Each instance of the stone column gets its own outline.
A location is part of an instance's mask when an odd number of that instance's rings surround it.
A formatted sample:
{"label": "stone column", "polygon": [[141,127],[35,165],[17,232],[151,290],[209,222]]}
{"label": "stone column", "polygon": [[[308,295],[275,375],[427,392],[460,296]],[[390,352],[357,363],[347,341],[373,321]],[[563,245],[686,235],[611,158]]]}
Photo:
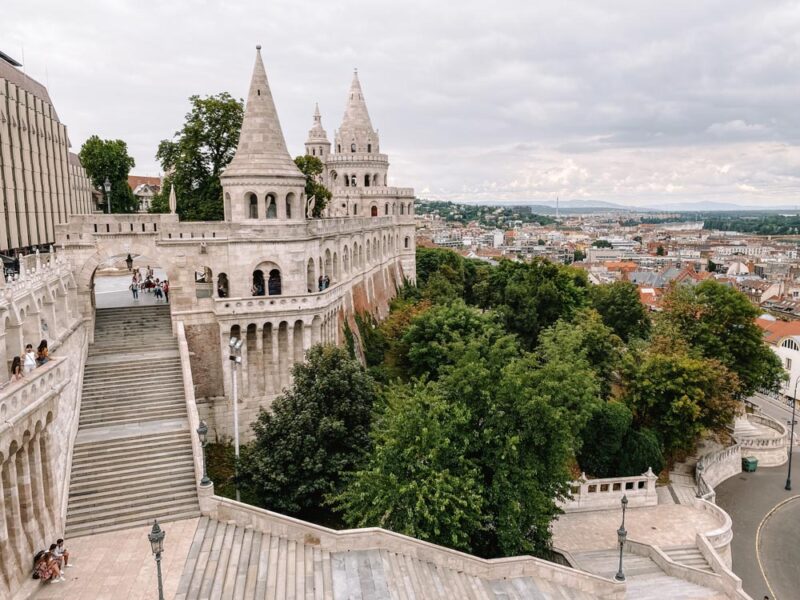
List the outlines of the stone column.
{"label": "stone column", "polygon": [[250,396],[250,372],[250,364],[248,348],[248,335],[246,327],[240,327],[241,337],[240,337],[243,341],[240,352],[242,362],[239,368],[240,376],[239,397],[240,401],[245,396]]}
{"label": "stone column", "polygon": [[24,533],[27,544],[27,549],[30,553],[35,546],[37,541],[36,528],[36,517],[34,513],[31,484],[31,475],[28,457],[27,444],[23,444],[17,452],[16,457],[17,476],[19,496],[20,514]]}
{"label": "stone column", "polygon": [[266,394],[266,387],[264,377],[264,364],[263,339],[263,325],[256,325],[256,348],[254,354],[253,361],[255,370],[251,375],[251,380],[256,388],[255,395],[262,396]]}
{"label": "stone column", "polygon": [[279,393],[281,388],[279,355],[279,323],[272,322],[271,350],[272,354],[272,373],[271,380],[273,387],[273,391],[275,394]]}
{"label": "stone column", "polygon": [[55,467],[52,461],[55,460],[55,454],[51,448],[52,438],[49,431],[45,428],[38,436],[38,441],[40,461],[42,472],[42,478],[43,490],[46,504],[45,504],[49,517],[49,521],[55,534],[63,530],[62,516],[60,506],[61,498],[60,491],[55,474]]}
{"label": "stone column", "polygon": [[230,354],[229,339],[230,327],[226,326],[220,325],[220,346],[222,361],[222,371],[224,395],[228,398],[232,398],[231,373],[231,362],[229,359]]}
{"label": "stone column", "polygon": [[[6,501],[6,496],[4,490],[4,478],[1,476],[5,467],[4,463],[0,463],[0,548],[12,550],[13,545],[9,539],[9,534],[7,526],[7,519],[11,516],[7,514],[7,510],[10,511],[10,504],[7,508]],[[2,551],[2,560],[0,560],[0,574],[8,586],[13,573],[18,572],[18,565],[16,565],[16,557],[14,552],[10,551]]]}
{"label": "stone column", "polygon": [[287,357],[286,382],[287,386],[291,385],[292,379],[292,369],[295,361],[294,350],[294,324],[291,322],[287,322]]}
{"label": "stone column", "polygon": [[312,327],[311,323],[307,323],[303,322],[303,344],[304,354],[311,348],[312,344]]}
{"label": "stone column", "polygon": [[48,510],[48,505],[52,504],[54,499],[48,496],[44,483],[41,448],[40,440],[42,435],[38,433],[30,440],[29,445],[28,457],[30,463],[32,490],[34,505],[34,513],[36,517],[38,525],[37,530],[41,535],[42,539],[45,539],[49,533],[55,533],[52,527],[51,516]]}
{"label": "stone column", "polygon": [[24,558],[27,554],[25,547],[25,538],[22,526],[22,522],[20,510],[20,501],[17,480],[17,473],[15,455],[11,454],[5,464],[3,472],[4,494],[4,500],[7,513],[8,533],[12,549],[18,565],[26,564]]}

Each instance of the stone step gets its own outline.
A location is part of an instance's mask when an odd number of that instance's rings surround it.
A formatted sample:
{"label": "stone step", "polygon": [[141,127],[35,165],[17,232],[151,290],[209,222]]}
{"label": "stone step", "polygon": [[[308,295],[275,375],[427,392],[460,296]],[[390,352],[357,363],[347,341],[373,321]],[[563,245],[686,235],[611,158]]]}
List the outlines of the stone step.
{"label": "stone step", "polygon": [[100,409],[109,409],[118,408],[122,409],[133,406],[146,406],[168,402],[175,403],[184,404],[185,401],[182,395],[182,391],[176,391],[168,390],[163,392],[148,394],[145,396],[129,396],[115,395],[107,397],[99,396],[94,396],[90,398],[84,398],[82,402],[82,411],[94,411]]}
{"label": "stone step", "polygon": [[85,418],[81,417],[79,424],[79,429],[88,429],[116,425],[148,422],[152,421],[175,420],[186,417],[186,411],[185,406],[181,405],[173,408],[167,408],[149,411],[145,414],[137,414],[129,416],[109,417],[107,414],[99,417],[89,417]]}
{"label": "stone step", "polygon": [[193,467],[181,465],[180,467],[174,466],[169,470],[159,475],[155,475],[140,471],[118,476],[92,479],[70,484],[70,496],[74,494],[81,495],[94,491],[99,490],[101,485],[103,490],[108,491],[116,490],[122,493],[134,486],[141,485],[143,481],[153,485],[158,485],[165,481],[172,482],[189,478],[194,478],[194,471]]}
{"label": "stone step", "polygon": [[[113,454],[99,455],[95,454],[88,456],[82,457],[78,460],[73,460],[73,469],[75,473],[86,472],[85,469],[95,468],[99,464],[106,466],[124,466],[125,464],[147,460],[152,454],[145,452],[133,450],[134,451],[124,451]],[[166,458],[170,457],[183,458],[187,455],[192,455],[192,448],[190,443],[185,445],[165,448],[159,448],[157,455],[160,458]]]}
{"label": "stone step", "polygon": [[160,524],[175,521],[193,518],[200,516],[199,508],[187,507],[168,513],[161,513],[156,506],[151,510],[142,511],[140,514],[123,518],[114,518],[98,519],[93,522],[75,524],[67,523],[64,537],[73,538],[121,530],[153,524],[154,519],[158,519]]}
{"label": "stone step", "polygon": [[103,491],[87,491],[70,498],[69,511],[74,516],[78,516],[81,509],[91,509],[96,507],[100,509],[110,507],[116,503],[122,502],[126,505],[144,499],[174,499],[181,494],[190,494],[196,490],[195,482],[191,479],[174,480],[170,483],[163,482],[159,485],[150,485],[132,488],[136,492],[126,493],[123,497],[119,492]]}
{"label": "stone step", "polygon": [[111,375],[90,377],[89,380],[84,382],[84,387],[86,391],[100,391],[104,389],[113,389],[138,388],[155,387],[151,384],[160,384],[169,383],[182,384],[182,376],[180,370],[167,369],[163,370],[158,369],[147,373],[141,373],[137,376],[125,374],[117,376]]}
{"label": "stone step", "polygon": [[77,484],[94,481],[120,478],[129,475],[140,474],[145,478],[153,469],[158,468],[167,469],[171,466],[179,466],[193,467],[193,461],[191,464],[187,461],[178,461],[177,464],[174,458],[170,456],[164,457],[157,456],[147,460],[135,460],[126,465],[108,465],[100,464],[94,465],[90,468],[86,467],[80,469],[73,472],[71,481]]}
{"label": "stone step", "polygon": [[676,563],[704,570],[708,571],[712,571],[711,566],[705,557],[701,552],[699,548],[688,546],[686,547],[663,548],[664,552]]}
{"label": "stone step", "polygon": [[161,443],[173,440],[182,440],[189,439],[189,434],[188,430],[180,430],[152,434],[145,436],[132,436],[107,440],[87,442],[80,442],[75,445],[74,455],[86,450],[99,449],[108,449],[117,447],[128,448],[134,445],[139,446],[145,446],[150,443]]}
{"label": "stone step", "polygon": [[110,499],[92,504],[88,498],[83,498],[79,506],[68,506],[68,521],[77,524],[93,518],[103,518],[107,516],[124,516],[137,513],[142,508],[161,505],[166,508],[173,507],[177,505],[184,506],[188,503],[197,505],[196,489],[192,485],[182,490],[159,492],[150,492],[146,490],[137,494],[121,495],[114,499]]}

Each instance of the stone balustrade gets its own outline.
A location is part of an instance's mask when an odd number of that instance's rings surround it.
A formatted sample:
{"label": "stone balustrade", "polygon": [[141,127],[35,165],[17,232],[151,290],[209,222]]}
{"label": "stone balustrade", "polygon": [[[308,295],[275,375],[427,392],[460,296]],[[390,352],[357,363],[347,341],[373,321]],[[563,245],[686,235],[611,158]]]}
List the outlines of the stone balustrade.
{"label": "stone balustrade", "polygon": [[571,498],[561,503],[561,508],[566,512],[575,512],[614,509],[618,509],[623,496],[627,497],[629,508],[657,505],[656,483],[657,477],[649,468],[642,476],[598,479],[587,479],[585,474],[571,485]]}
{"label": "stone balustrade", "polygon": [[789,434],[788,428],[778,421],[763,414],[748,414],[747,418],[750,422],[775,432],[773,436],[763,437],[749,437],[737,440],[741,447],[742,457],[753,457],[759,460],[759,466],[766,467],[780,466],[788,460]]}
{"label": "stone balustrade", "polygon": [[239,315],[253,313],[263,314],[267,312],[282,313],[308,310],[316,313],[322,308],[329,307],[343,297],[351,287],[343,283],[334,285],[320,292],[289,296],[285,295],[241,297],[235,298],[214,298],[214,311],[217,317]]}
{"label": "stone balustrade", "polygon": [[[61,357],[52,357],[47,363],[28,373],[22,380],[5,382],[0,389],[0,420],[6,424],[12,421],[20,414],[31,410],[39,404],[43,398],[57,388],[64,380],[65,376],[62,364],[65,359]],[[4,425],[0,422],[0,431],[3,431]]]}
{"label": "stone balustrade", "polygon": [[714,502],[715,498],[714,488],[727,479],[741,472],[742,447],[739,443],[703,456],[699,459],[695,469],[695,480],[698,490],[698,497]]}

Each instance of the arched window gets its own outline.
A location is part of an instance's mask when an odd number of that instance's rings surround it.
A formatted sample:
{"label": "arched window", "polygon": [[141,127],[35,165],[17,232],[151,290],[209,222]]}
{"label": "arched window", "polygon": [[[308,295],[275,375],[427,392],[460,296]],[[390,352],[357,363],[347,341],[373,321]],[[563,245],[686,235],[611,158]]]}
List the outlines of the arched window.
{"label": "arched window", "polygon": [[257,197],[254,193],[250,193],[247,195],[249,207],[249,218],[254,219],[258,219],[258,202]]}
{"label": "arched window", "polygon": [[224,298],[229,296],[229,289],[228,278],[226,273],[221,273],[218,275],[217,292],[217,297]]}
{"label": "arched window", "polygon": [[372,206],[371,209],[371,216],[373,217],[377,217],[378,215],[378,207],[376,206]]}
{"label": "arched window", "polygon": [[355,153],[356,151],[356,145],[357,144],[353,143],[351,145],[351,153]]}
{"label": "arched window", "polygon": [[268,194],[265,200],[267,205],[266,210],[266,219],[273,219],[277,218],[277,207],[276,198],[274,194]]}
{"label": "arched window", "polygon": [[312,156],[315,156],[316,155],[316,151],[313,147],[312,149]]}
{"label": "arched window", "polygon": [[409,202],[407,206],[407,211],[409,215],[412,215],[413,213],[413,202]]}
{"label": "arched window", "polygon": [[410,239],[407,235],[404,240],[404,246],[407,250],[409,247]]}
{"label": "arched window", "polygon": [[269,272],[268,287],[268,292],[270,296],[281,295],[282,290],[281,275],[279,269],[273,269]]}
{"label": "arched window", "polygon": [[252,280],[251,293],[254,296],[265,296],[265,286],[264,275],[262,270],[258,269],[259,270],[254,271]]}
{"label": "arched window", "polygon": [[345,187],[349,187],[350,185],[350,180],[349,175],[345,174],[344,177]]}
{"label": "arched window", "polygon": [[319,156],[323,156],[324,152],[323,153],[323,148],[321,147],[319,147]]}
{"label": "arched window", "polygon": [[307,263],[307,291],[312,294],[315,290],[316,285],[314,268],[315,266],[313,258],[310,258]]}
{"label": "arched window", "polygon": [[353,214],[356,215],[358,214],[358,205],[356,202],[353,207]]}
{"label": "arched window", "polygon": [[286,218],[291,220],[292,216],[292,206],[294,202],[295,198],[295,194],[290,192],[286,197]]}
{"label": "arched window", "polygon": [[330,172],[330,176],[332,181],[334,185],[336,185],[338,177],[337,171],[333,170]]}
{"label": "arched window", "polygon": [[389,205],[387,202],[385,205],[384,211],[384,215],[388,215],[389,213]]}
{"label": "arched window", "polygon": [[357,178],[355,174],[351,174],[350,181],[351,181],[351,185],[352,187],[356,187],[357,185]]}
{"label": "arched window", "polygon": [[364,177],[364,185],[365,187],[369,187],[370,183],[370,175],[368,174],[367,173]]}
{"label": "arched window", "polygon": [[339,144],[337,144],[337,153],[341,153],[341,145]]}
{"label": "arched window", "polygon": [[404,205],[402,202],[400,205],[400,215],[403,215],[404,213]]}
{"label": "arched window", "polygon": [[367,152],[370,153],[372,152],[372,148],[371,143],[368,143],[367,146]]}
{"label": "arched window", "polygon": [[790,338],[786,338],[781,344],[781,347],[796,351],[799,351],[800,349],[796,341]]}
{"label": "arched window", "polygon": [[378,175],[376,172],[372,177],[372,185],[374,186],[378,186]]}

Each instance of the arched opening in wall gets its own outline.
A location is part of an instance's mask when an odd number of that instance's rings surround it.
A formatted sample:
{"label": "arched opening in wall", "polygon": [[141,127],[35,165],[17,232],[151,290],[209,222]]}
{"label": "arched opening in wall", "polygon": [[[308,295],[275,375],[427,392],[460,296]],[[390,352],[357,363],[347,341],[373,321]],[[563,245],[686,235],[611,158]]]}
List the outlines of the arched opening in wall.
{"label": "arched opening in wall", "polygon": [[272,269],[269,273],[268,286],[268,291],[270,296],[281,295],[282,291],[282,286],[281,275],[280,270],[276,269]]}
{"label": "arched opening in wall", "polygon": [[337,144],[337,153],[341,153],[341,144]]}
{"label": "arched opening in wall", "polygon": [[364,177],[364,187],[369,187],[370,185],[370,176],[369,174],[365,174]]}
{"label": "arched opening in wall", "polygon": [[248,193],[246,197],[248,201],[248,217],[251,219],[257,219],[259,215],[258,214],[258,199],[255,193]]}
{"label": "arched opening in wall", "polygon": [[407,249],[409,248],[410,239],[407,235],[404,240],[404,248]]}
{"label": "arched opening in wall", "polygon": [[292,209],[296,197],[295,194],[290,192],[286,197],[286,218],[291,219],[293,214]]}
{"label": "arched opening in wall", "polygon": [[413,202],[409,202],[407,206],[407,213],[410,215],[414,214],[413,213]]}
{"label": "arched opening in wall", "polygon": [[245,358],[246,362],[247,377],[241,378],[243,392],[251,396],[256,396],[260,394],[259,385],[258,369],[259,365],[259,358],[256,353],[257,349],[257,328],[256,324],[252,323],[247,325],[245,336],[246,340],[245,346],[246,350]]}
{"label": "arched opening in wall", "polygon": [[396,203],[392,203],[391,208],[391,214],[394,215],[396,214]]}
{"label": "arched opening in wall", "polygon": [[387,175],[384,175],[383,178],[383,186],[386,187],[388,185],[387,180]]}
{"label": "arched opening in wall", "polygon": [[389,205],[387,202],[384,207],[384,215],[388,215],[389,213]]}
{"label": "arched opening in wall", "polygon": [[349,248],[345,245],[343,252],[343,271],[345,275],[349,274],[350,270],[349,255]]}
{"label": "arched opening in wall", "polygon": [[273,219],[277,218],[277,197],[271,193],[266,196],[265,200],[266,204],[266,219]]}
{"label": "arched opening in wall", "polygon": [[196,298],[209,298],[213,296],[213,274],[211,268],[207,266],[203,266],[194,269],[195,294]]}
{"label": "arched opening in wall", "polygon": [[356,202],[353,206],[353,215],[357,215],[358,213],[358,205]]}
{"label": "arched opening in wall", "polygon": [[334,170],[333,169],[330,173],[330,177],[331,181],[334,186],[337,185],[338,173]]}
{"label": "arched opening in wall", "polygon": [[351,153],[355,153],[356,151],[356,145],[357,144],[353,143],[351,145]]}
{"label": "arched opening in wall", "polygon": [[[97,309],[132,306],[143,306],[167,303],[172,292],[172,275],[178,274],[168,273],[159,259],[128,252],[123,253],[107,258],[99,263],[89,280],[94,305]],[[186,294],[192,295],[191,280],[194,269],[190,267],[184,273],[187,283]],[[130,256],[131,262],[129,269],[127,260]]]}
{"label": "arched opening in wall", "polygon": [[374,186],[378,186],[378,174],[376,173],[375,172],[372,176],[372,185]]}
{"label": "arched opening in wall", "polygon": [[218,275],[217,288],[217,296],[220,298],[224,298],[229,296],[229,284],[227,274],[223,272]]}
{"label": "arched opening in wall", "polygon": [[345,174],[344,177],[344,181],[345,187],[349,187],[350,185],[350,179],[348,174]]}
{"label": "arched opening in wall", "polygon": [[312,319],[311,330],[311,341],[312,345],[316,345],[321,343],[321,329],[322,321],[321,316],[317,315]]}
{"label": "arched opening in wall", "polygon": [[378,207],[375,205],[374,204],[371,208],[371,217],[377,217],[378,215]]}
{"label": "arched opening in wall", "polygon": [[307,288],[307,292],[312,293],[318,291],[316,279],[315,275],[314,262],[313,258],[310,258],[307,262],[306,270]]}
{"label": "arched opening in wall", "polygon": [[230,330],[230,336],[228,337],[235,337],[240,339],[241,337],[241,327],[237,324],[238,325],[233,325]]}
{"label": "arched opening in wall", "polygon": [[372,147],[371,143],[368,143],[367,146],[367,153],[371,153],[372,151]]}
{"label": "arched opening in wall", "polygon": [[324,275],[330,280],[333,275],[332,261],[332,257],[330,249],[326,249],[324,254],[325,258],[324,269]]}
{"label": "arched opening in wall", "polygon": [[231,202],[230,193],[226,192],[224,196],[224,213],[226,216],[230,215],[230,206]]}
{"label": "arched opening in wall", "polygon": [[404,205],[402,202],[400,205],[400,215],[404,215]]}
{"label": "arched opening in wall", "polygon": [[316,149],[314,148],[312,148],[312,156],[316,156]]}
{"label": "arched opening in wall", "polygon": [[371,259],[371,245],[370,240],[367,240],[366,245],[366,263],[370,265]]}
{"label": "arched opening in wall", "polygon": [[334,252],[333,257],[333,274],[332,281],[336,282],[340,281],[339,260],[338,253]]}
{"label": "arched opening in wall", "polygon": [[264,274],[261,269],[256,269],[253,273],[252,279],[251,292],[252,296],[265,296],[265,285]]}

